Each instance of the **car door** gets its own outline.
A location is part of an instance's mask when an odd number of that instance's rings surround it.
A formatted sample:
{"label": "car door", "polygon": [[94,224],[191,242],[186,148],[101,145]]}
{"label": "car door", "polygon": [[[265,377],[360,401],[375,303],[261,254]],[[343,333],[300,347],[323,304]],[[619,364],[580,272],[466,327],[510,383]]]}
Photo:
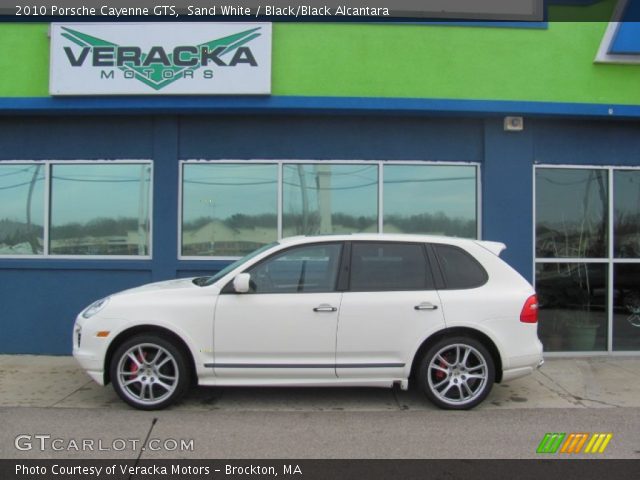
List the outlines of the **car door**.
{"label": "car door", "polygon": [[350,271],[349,288],[343,295],[338,326],[336,364],[337,375],[341,378],[403,378],[421,339],[444,327],[444,321],[441,303],[433,281],[425,245],[420,243],[388,242],[353,242],[349,245],[350,253]]}
{"label": "car door", "polygon": [[246,270],[251,275],[250,292],[242,294],[235,293],[232,288],[225,288],[217,300],[214,322],[214,365],[216,377],[263,380],[293,379],[318,379],[335,378],[335,344],[338,314],[342,294],[336,291],[336,287],[343,246],[341,242],[297,245],[271,256]]}

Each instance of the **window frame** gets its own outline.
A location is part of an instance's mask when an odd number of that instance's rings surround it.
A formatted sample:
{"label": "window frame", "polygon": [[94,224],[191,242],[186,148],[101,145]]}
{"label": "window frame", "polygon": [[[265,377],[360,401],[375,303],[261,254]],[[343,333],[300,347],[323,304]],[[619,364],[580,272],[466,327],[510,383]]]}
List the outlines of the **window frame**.
{"label": "window frame", "polygon": [[[565,264],[570,263],[607,264],[607,303],[606,307],[607,327],[607,337],[606,350],[600,351],[567,351],[545,352],[545,356],[565,356],[569,353],[574,356],[586,356],[609,355],[613,354],[621,356],[628,355],[636,355],[640,349],[626,351],[613,349],[613,330],[614,270],[616,264],[640,264],[640,258],[615,258],[614,243],[615,223],[614,219],[615,209],[615,193],[614,184],[616,171],[640,171],[640,166],[603,165],[549,164],[533,164],[532,193],[533,198],[532,211],[532,284],[536,286],[536,268],[538,264]],[[582,258],[537,258],[536,253],[536,228],[537,212],[536,181],[538,169],[572,169],[583,170],[596,169],[608,171],[607,186],[608,192],[607,217],[607,245],[606,256],[599,258],[586,257]]]}
{"label": "window frame", "polygon": [[[105,159],[93,160],[80,159],[76,160],[54,160],[6,160],[0,161],[0,165],[44,165],[44,185],[43,250],[41,254],[17,255],[0,254],[0,259],[16,259],[20,260],[43,259],[88,260],[129,260],[133,261],[142,260],[153,260],[153,233],[154,165],[152,159],[119,159],[109,160]],[[58,165],[148,165],[150,169],[148,196],[148,220],[149,224],[148,255],[78,255],[54,254],[50,253],[50,242],[52,195],[52,168]]]}
{"label": "window frame", "polygon": [[233,261],[242,257],[241,255],[235,256],[204,256],[182,255],[184,191],[183,185],[184,175],[184,166],[191,164],[236,164],[245,165],[268,164],[277,165],[277,237],[274,241],[282,241],[283,235],[283,169],[285,164],[363,165],[377,166],[378,174],[377,197],[377,233],[384,232],[384,169],[385,165],[394,166],[464,166],[473,167],[475,172],[475,198],[476,240],[482,240],[482,195],[481,180],[482,170],[480,162],[462,161],[382,160],[368,160],[364,159],[354,160],[341,159],[321,160],[288,158],[281,159],[180,159],[178,163],[178,201],[177,238],[177,259],[181,261]]}

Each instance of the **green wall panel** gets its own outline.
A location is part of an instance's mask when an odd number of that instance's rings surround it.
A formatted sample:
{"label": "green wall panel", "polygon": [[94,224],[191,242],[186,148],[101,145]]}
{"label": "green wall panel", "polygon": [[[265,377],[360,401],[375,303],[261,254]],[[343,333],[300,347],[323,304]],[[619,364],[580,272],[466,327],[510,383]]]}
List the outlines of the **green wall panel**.
{"label": "green wall panel", "polygon": [[[425,25],[297,23],[275,24],[273,43],[273,95],[385,97],[547,101],[598,103],[640,104],[640,66],[618,65],[596,65],[593,61],[607,25],[603,22],[549,23],[549,29],[457,27]],[[0,44],[4,47],[0,54],[0,97],[48,95],[48,26],[43,24],[0,24]]]}

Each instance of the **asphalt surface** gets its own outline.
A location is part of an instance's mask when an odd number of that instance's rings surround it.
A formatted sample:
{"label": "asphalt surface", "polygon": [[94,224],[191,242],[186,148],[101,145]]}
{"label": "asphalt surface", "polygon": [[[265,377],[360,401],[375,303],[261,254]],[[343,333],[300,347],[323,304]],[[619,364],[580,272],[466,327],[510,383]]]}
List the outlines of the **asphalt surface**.
{"label": "asphalt surface", "polygon": [[614,357],[548,360],[543,369],[528,377],[496,386],[484,404],[471,411],[453,412],[436,409],[416,390],[349,388],[197,388],[178,405],[160,412],[142,412],[131,409],[116,397],[111,388],[97,386],[67,357],[0,356],[0,458],[101,458],[236,458],[541,458],[535,451],[547,432],[613,433],[613,438],[603,454],[579,453],[576,458],[615,458],[640,459],[640,357]]}
{"label": "asphalt surface", "polygon": [[[0,421],[3,425],[1,458],[136,458],[140,452],[140,448],[118,451],[121,441],[155,439],[157,451],[144,450],[142,458],[332,458],[540,458],[535,451],[546,432],[613,432],[613,439],[603,454],[580,456],[592,458],[640,458],[640,408],[602,409],[566,409],[476,410],[469,412],[419,411],[388,411],[268,412],[214,411],[202,412],[174,410],[154,413],[97,409],[3,408],[0,412]],[[61,451],[52,450],[48,439],[42,452],[39,440],[31,439],[32,451],[18,451],[13,443],[18,434],[47,434],[65,440],[56,445]],[[73,448],[69,450],[69,439],[102,439],[101,449],[112,448],[106,451],[84,451],[80,454]],[[161,446],[168,440],[193,440],[192,451],[166,450]],[[18,443],[23,449],[27,444],[23,441]]]}

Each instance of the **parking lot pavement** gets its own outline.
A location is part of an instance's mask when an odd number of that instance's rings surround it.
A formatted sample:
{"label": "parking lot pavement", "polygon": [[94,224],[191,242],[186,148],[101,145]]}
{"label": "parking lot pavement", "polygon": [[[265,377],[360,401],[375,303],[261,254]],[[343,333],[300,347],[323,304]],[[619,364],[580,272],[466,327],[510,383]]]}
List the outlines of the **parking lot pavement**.
{"label": "parking lot pavement", "polygon": [[[640,357],[594,357],[590,358],[548,358],[542,368],[530,376],[495,386],[487,400],[478,408],[490,410],[546,408],[591,408],[640,407]],[[396,389],[342,388],[209,388],[196,388],[174,409],[188,411],[222,410],[231,411],[335,411],[424,410],[435,409],[415,387],[406,392]],[[115,394],[112,388],[97,386],[80,368],[72,357],[58,356],[0,355],[0,407],[100,408],[130,410]]]}

